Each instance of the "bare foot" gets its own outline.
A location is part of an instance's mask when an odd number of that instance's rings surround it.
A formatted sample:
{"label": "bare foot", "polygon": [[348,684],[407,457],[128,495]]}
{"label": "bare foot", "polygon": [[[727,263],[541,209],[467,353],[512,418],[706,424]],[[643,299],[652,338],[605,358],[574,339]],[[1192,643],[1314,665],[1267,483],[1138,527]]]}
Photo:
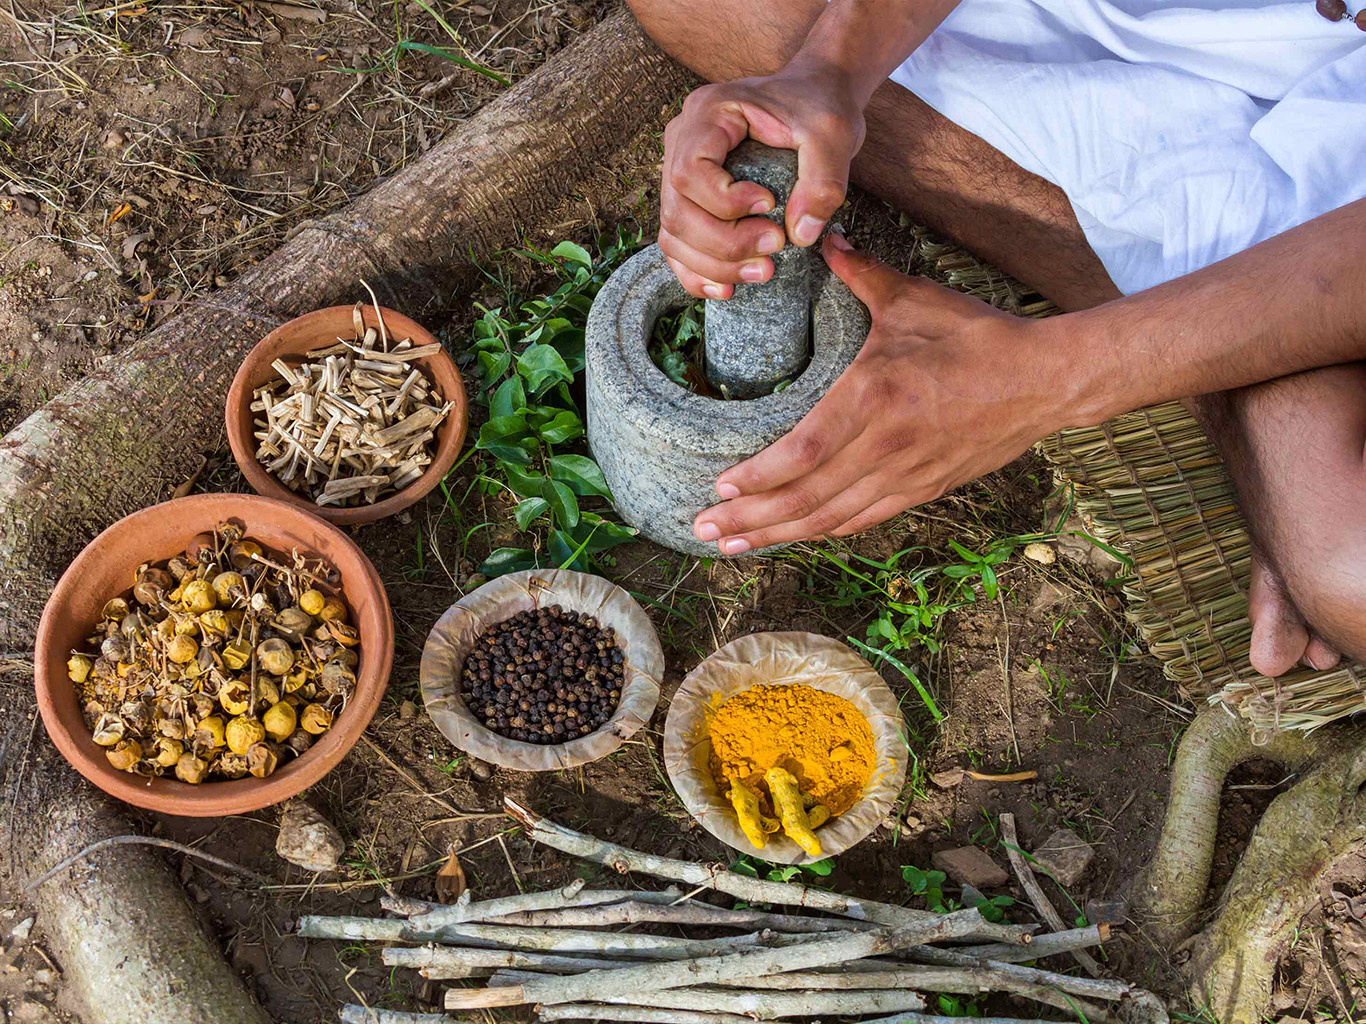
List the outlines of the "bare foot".
{"label": "bare foot", "polygon": [[1250,656],[1252,667],[1265,676],[1279,676],[1302,662],[1309,667],[1321,671],[1333,668],[1340,659],[1340,654],[1311,631],[1289,597],[1282,582],[1272,566],[1255,552],[1252,559],[1249,613],[1253,628]]}

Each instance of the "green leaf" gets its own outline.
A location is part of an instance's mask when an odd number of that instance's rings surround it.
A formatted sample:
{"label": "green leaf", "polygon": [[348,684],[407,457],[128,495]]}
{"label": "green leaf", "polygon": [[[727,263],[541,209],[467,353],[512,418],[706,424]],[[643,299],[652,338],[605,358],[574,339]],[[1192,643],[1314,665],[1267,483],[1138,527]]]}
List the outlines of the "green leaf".
{"label": "green leaf", "polygon": [[974,568],[966,565],[950,565],[943,568],[942,572],[945,577],[952,579],[963,579],[974,574]]}
{"label": "green leaf", "polygon": [[549,458],[550,475],[553,479],[565,482],[579,496],[594,495],[611,499],[611,493],[599,467],[592,459],[579,455],[557,455]]}
{"label": "green leaf", "polygon": [[510,417],[522,412],[526,407],[526,397],[521,378],[514,375],[500,385],[493,394],[490,400],[490,416],[494,418]]}
{"label": "green leaf", "polygon": [[567,240],[558,244],[551,250],[550,255],[570,262],[579,264],[591,270],[592,266],[592,258],[588,251],[581,246]]}
{"label": "green leaf", "polygon": [[549,444],[561,444],[582,436],[584,432],[581,419],[576,413],[566,410],[560,412],[548,423],[539,429],[540,437]]}
{"label": "green leaf", "polygon": [[533,552],[524,548],[501,547],[492,552],[489,556],[478,568],[478,572],[491,578],[538,567],[538,562]]}
{"label": "green leaf", "polygon": [[570,532],[577,544],[587,542],[586,551],[590,554],[596,554],[626,542],[636,539],[638,531],[631,527],[625,526],[606,520],[594,513],[582,512],[579,526]]}
{"label": "green leaf", "polygon": [[549,502],[558,525],[563,529],[572,529],[579,524],[580,514],[577,500],[572,490],[565,484],[556,480],[550,480],[548,489],[544,493],[544,498]]}
{"label": "green leaf", "polygon": [[902,877],[913,895],[920,895],[925,891],[928,885],[928,880],[925,872],[913,865],[902,865]]}
{"label": "green leaf", "polygon": [[[402,51],[415,51],[439,57],[489,78],[504,86],[511,85],[509,80],[490,69],[460,56],[444,48],[410,40],[401,40],[395,49]],[[441,21],[438,15],[437,20]]]}
{"label": "green leaf", "polygon": [[539,395],[558,383],[572,381],[573,375],[557,350],[550,345],[537,343],[530,346],[521,353],[517,360],[518,373],[525,379],[532,394]]}
{"label": "green leaf", "polygon": [[506,477],[509,488],[520,498],[543,497],[549,481],[544,475],[537,473],[529,473],[513,465],[505,465],[501,467]]}
{"label": "green leaf", "polygon": [[521,443],[527,438],[525,418],[520,414],[513,416],[504,416],[491,419],[482,426],[475,448],[488,451],[502,462],[518,465],[527,465],[530,461],[530,456]]}
{"label": "green leaf", "polygon": [[571,536],[561,530],[551,530],[547,543],[548,551],[553,563],[556,567],[572,569],[576,571],[589,571],[585,552],[580,550],[581,546],[573,544]]}
{"label": "green leaf", "polygon": [[520,530],[526,531],[531,523],[549,508],[549,504],[544,498],[532,497],[520,501],[514,511],[514,518]]}
{"label": "green leaf", "polygon": [[966,561],[974,565],[983,562],[982,556],[967,549],[955,541],[950,540],[949,545],[956,553]]}
{"label": "green leaf", "polygon": [[512,356],[510,352],[503,350],[496,352],[481,351],[478,356],[478,360],[481,370],[482,381],[486,387],[501,378],[510,368]]}
{"label": "green leaf", "polygon": [[981,568],[981,574],[985,596],[990,600],[995,600],[998,593],[998,583],[996,575],[993,569],[987,564],[983,564]]}
{"label": "green leaf", "polygon": [[804,870],[818,876],[827,876],[832,873],[834,864],[833,858],[826,858],[803,866]]}

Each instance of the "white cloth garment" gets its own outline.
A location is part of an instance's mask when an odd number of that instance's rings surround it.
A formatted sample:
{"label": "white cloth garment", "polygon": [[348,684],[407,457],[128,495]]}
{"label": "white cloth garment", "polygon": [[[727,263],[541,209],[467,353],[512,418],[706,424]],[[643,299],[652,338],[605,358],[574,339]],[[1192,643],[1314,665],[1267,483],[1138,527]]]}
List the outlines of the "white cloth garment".
{"label": "white cloth garment", "polygon": [[1180,4],[1149,0],[965,0],[891,77],[943,114],[1065,192],[1087,237],[1118,287],[1127,294],[1184,275],[1366,194],[1366,36],[1349,21],[1331,23],[1317,14],[1312,0],[1188,0]]}

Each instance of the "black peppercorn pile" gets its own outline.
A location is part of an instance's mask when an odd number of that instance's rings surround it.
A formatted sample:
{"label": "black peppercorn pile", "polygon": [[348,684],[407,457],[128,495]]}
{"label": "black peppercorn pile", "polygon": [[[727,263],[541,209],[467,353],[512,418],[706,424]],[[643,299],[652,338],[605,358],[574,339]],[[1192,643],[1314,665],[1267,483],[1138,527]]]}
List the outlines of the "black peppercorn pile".
{"label": "black peppercorn pile", "polygon": [[613,630],[589,616],[556,606],[522,612],[481,632],[463,666],[462,693],[468,707],[489,729],[507,738],[539,744],[555,744],[585,736],[604,725],[617,707],[624,678],[624,657]]}

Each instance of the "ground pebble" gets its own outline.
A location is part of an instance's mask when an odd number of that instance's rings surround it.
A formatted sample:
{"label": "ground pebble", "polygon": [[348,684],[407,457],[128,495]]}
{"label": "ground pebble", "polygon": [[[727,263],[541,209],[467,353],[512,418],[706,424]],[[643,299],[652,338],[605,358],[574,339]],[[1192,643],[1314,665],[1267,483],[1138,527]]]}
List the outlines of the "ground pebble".
{"label": "ground pebble", "polygon": [[625,658],[613,630],[590,616],[556,606],[521,612],[479,634],[462,667],[461,694],[468,708],[487,728],[509,739],[541,745],[558,744],[585,736],[605,725],[619,703],[625,672]]}
{"label": "ground pebble", "polygon": [[936,851],[932,856],[933,866],[961,885],[970,885],[980,889],[1002,886],[1009,880],[1008,874],[981,848],[972,846]]}
{"label": "ground pebble", "polygon": [[320,872],[335,870],[345,847],[345,842],[337,829],[314,808],[301,799],[292,799],[286,803],[282,812],[280,828],[276,843],[276,854],[291,863],[311,871]]}
{"label": "ground pebble", "polygon": [[1094,857],[1094,852],[1091,846],[1069,829],[1059,827],[1032,853],[1037,865],[1061,885],[1070,886],[1079,881]]}

